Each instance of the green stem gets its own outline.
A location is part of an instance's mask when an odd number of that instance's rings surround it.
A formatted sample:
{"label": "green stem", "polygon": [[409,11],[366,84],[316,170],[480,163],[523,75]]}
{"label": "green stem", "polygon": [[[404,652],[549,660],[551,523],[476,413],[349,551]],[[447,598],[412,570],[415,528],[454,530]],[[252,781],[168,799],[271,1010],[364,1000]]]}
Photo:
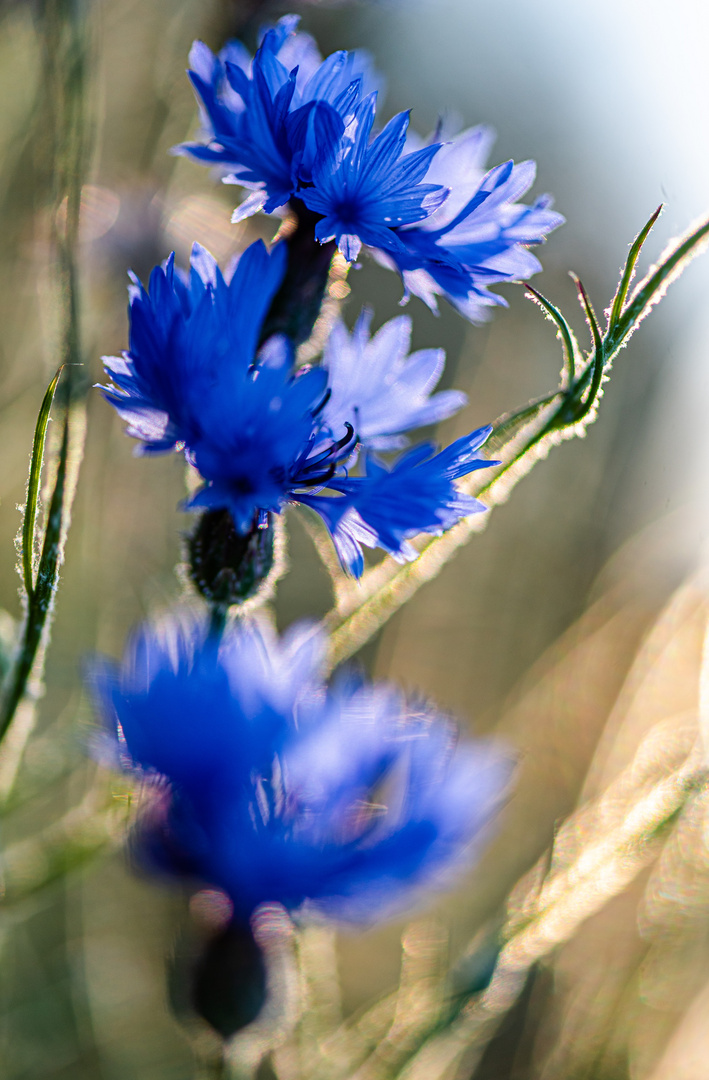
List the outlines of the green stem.
{"label": "green stem", "polygon": [[64,507],[69,437],[69,413],[65,417],[58,470],[49,510],[43,547],[38,569],[36,586],[28,598],[28,605],[21,647],[13,667],[0,711],[0,742],[4,737],[11,724],[18,706],[24,695],[52,609],[63,539]]}
{"label": "green stem", "polygon": [[533,419],[539,413],[540,409],[550,404],[563,392],[558,389],[550,393],[534,399],[525,406],[515,411],[505,414],[493,423],[493,430],[486,444],[486,449],[493,449],[498,445],[505,445],[507,433]]}
{"label": "green stem", "polygon": [[40,28],[44,61],[44,94],[53,142],[54,205],[52,237],[61,299],[61,365],[67,369],[61,393],[65,410],[61,447],[36,580],[33,584],[33,558],[37,505],[44,436],[56,380],[50,386],[41,409],[37,427],[22,538],[22,566],[27,608],[21,643],[0,704],[0,741],[7,733],[33,673],[40,677],[38,658],[49,629],[67,525],[81,456],[77,441],[83,425],[74,422],[75,405],[85,388],[86,380],[81,378],[80,303],[77,256],[81,194],[90,152],[90,135],[87,112],[88,44],[84,0],[45,0],[41,15]]}

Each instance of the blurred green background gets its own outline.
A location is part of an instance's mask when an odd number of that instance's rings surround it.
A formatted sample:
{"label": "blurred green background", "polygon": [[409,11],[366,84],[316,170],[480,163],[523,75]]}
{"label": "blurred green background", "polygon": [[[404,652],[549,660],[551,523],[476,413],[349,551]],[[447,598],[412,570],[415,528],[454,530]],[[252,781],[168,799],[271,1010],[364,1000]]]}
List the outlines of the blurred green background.
{"label": "blurred green background", "polygon": [[[534,156],[540,168],[535,194],[551,190],[567,222],[540,253],[545,270],[534,283],[568,313],[576,302],[567,270],[579,273],[599,310],[610,299],[630,240],[660,201],[668,207],[648,247],[655,253],[708,205],[706,124],[709,80],[704,59],[709,19],[700,1],[597,0],[481,3],[476,0],[392,0],[388,3],[272,5],[223,0],[97,0],[91,6],[93,162],[84,201],[81,248],[84,342],[91,383],[100,378],[100,356],[126,347],[126,269],[143,275],[174,248],[184,262],[195,239],[224,261],[256,236],[273,236],[277,222],[265,218],[236,228],[228,224],[235,193],[168,149],[196,128],[196,108],[184,71],[190,43],[199,36],[215,49],[237,31],[253,46],[258,21],[296,9],[324,52],[366,46],[388,81],[383,116],[412,106],[412,125],[424,135],[442,110],[457,114],[464,126],[484,120],[499,132],[491,163]],[[608,719],[640,644],[684,576],[702,564],[706,532],[707,267],[699,262],[620,356],[597,423],[580,439],[554,451],[492,516],[488,527],[363,650],[362,664],[434,699],[474,731],[500,730],[521,754],[520,780],[497,839],[478,870],[431,910],[450,929],[453,951],[470,937],[547,846],[559,821],[600,782]],[[132,877],[119,851],[4,910],[0,924],[0,1075],[8,1080],[175,1080],[192,1076],[191,1048],[166,1005],[164,960],[175,940],[179,902],[160,886]],[[5,847],[33,834],[79,803],[97,771],[84,752],[93,721],[79,681],[82,657],[95,650],[118,656],[131,625],[180,596],[180,538],[189,521],[175,509],[184,491],[184,470],[178,457],[138,461],[112,410],[90,393],[87,442],[46,668],[46,692],[17,783],[16,808],[1,823]],[[52,206],[51,157],[36,9],[31,3],[0,4],[0,449],[0,608],[20,616],[14,547],[37,408],[57,361],[57,314],[49,243]],[[566,955],[567,976],[541,974],[479,1076],[548,1078],[650,1076],[701,981],[688,978],[660,1006],[633,982],[644,945],[624,961],[616,941],[639,942],[633,897],[627,912],[592,930],[580,959]],[[554,387],[561,358],[552,328],[514,285],[502,288],[509,305],[483,327],[471,327],[445,306],[437,319],[417,300],[410,304],[416,347],[444,346],[449,357],[445,381],[469,392],[470,407],[440,432],[446,441]],[[400,925],[342,937],[340,954],[345,1010],[350,1011],[396,984]],[[329,585],[297,511],[288,513],[291,572],[280,584],[276,605],[278,625],[328,610]],[[395,276],[368,261],[351,275],[344,317],[352,324],[363,302],[374,303],[376,324],[397,314],[401,288]],[[566,984],[589,1005],[569,1037]],[[706,955],[703,914],[694,929],[695,959]],[[608,955],[618,962],[617,983],[607,985]],[[675,683],[680,698],[691,674]]]}

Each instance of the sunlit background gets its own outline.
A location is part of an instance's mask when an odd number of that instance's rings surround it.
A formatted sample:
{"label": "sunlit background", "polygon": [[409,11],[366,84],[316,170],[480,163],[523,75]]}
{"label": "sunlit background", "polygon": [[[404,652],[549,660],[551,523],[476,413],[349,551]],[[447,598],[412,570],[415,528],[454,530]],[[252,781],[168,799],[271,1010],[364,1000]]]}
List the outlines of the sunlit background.
{"label": "sunlit background", "polygon": [[[457,891],[417,913],[419,934],[450,935],[452,953],[493,918],[518,879],[535,864],[570,811],[618,779],[673,766],[695,737],[706,608],[701,573],[709,539],[709,264],[699,261],[620,354],[597,424],[539,465],[434,582],[426,586],[363,652],[360,663],[434,699],[473,731],[500,730],[520,756],[518,781],[493,846]],[[231,227],[234,191],[168,150],[196,127],[196,108],[184,70],[194,37],[216,48],[237,29],[253,48],[258,21],[295,9],[325,52],[364,45],[387,78],[384,116],[411,106],[413,127],[427,135],[442,111],[498,132],[492,161],[537,159],[536,195],[550,190],[567,221],[540,253],[545,270],[534,283],[569,314],[576,303],[568,269],[580,274],[598,310],[610,301],[630,241],[660,201],[667,207],[647,248],[653,256],[709,206],[709,13],[699,0],[598,0],[479,3],[475,0],[394,0],[356,4],[258,5],[257,0],[95,0],[93,101],[96,147],[82,221],[85,344],[93,383],[100,376],[100,356],[126,347],[126,269],[144,275],[174,248],[183,261],[196,239],[225,261],[257,235],[270,239],[278,223],[266,218]],[[702,1080],[709,1068],[709,872],[701,813],[695,809],[653,863],[537,970],[474,1075],[479,1079]],[[4,1080],[176,1080],[193,1076],[191,1047],[167,1005],[165,959],[177,941],[179,902],[164,888],[132,877],[119,850],[5,910],[0,927],[0,1074]],[[80,802],[97,768],[84,755],[93,720],[79,680],[82,657],[95,650],[118,656],[132,624],[179,597],[184,469],[178,457],[138,461],[115,415],[95,393],[89,398],[87,443],[47,664],[46,691],[18,782],[17,807],[2,823],[4,846],[44,828]],[[48,244],[52,191],[33,4],[0,3],[0,450],[0,606],[14,619],[20,615],[14,548],[36,412],[58,360]],[[470,407],[440,433],[447,441],[554,387],[561,359],[553,329],[517,286],[502,286],[508,304],[484,327],[471,327],[446,307],[436,319],[418,300],[410,303],[416,346],[445,346],[448,382],[469,392]],[[346,1015],[397,984],[402,923],[340,940],[339,961]],[[299,511],[288,515],[291,573],[280,585],[276,607],[279,625],[327,611],[330,589]],[[396,315],[402,288],[394,275],[367,262],[351,274],[344,316],[351,325],[363,302],[374,304],[377,324]],[[581,819],[580,832],[604,827]]]}

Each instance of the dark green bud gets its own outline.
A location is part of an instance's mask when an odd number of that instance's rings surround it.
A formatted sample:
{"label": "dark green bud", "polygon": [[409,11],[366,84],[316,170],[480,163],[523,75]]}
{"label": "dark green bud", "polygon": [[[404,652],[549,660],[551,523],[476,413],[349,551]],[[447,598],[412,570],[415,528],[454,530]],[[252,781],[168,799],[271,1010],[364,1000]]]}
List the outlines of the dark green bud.
{"label": "dark green bud", "polygon": [[193,532],[187,539],[188,566],[190,578],[201,595],[212,605],[226,607],[242,603],[255,595],[274,567],[274,527],[271,514],[265,527],[259,527],[255,520],[250,530],[242,535],[235,529],[230,512],[224,509],[206,511],[200,518]]}
{"label": "dark green bud", "polygon": [[193,971],[191,995],[194,1008],[223,1038],[227,1039],[256,1019],[264,1005],[267,991],[266,968],[263,954],[248,925],[233,921],[208,943]]}

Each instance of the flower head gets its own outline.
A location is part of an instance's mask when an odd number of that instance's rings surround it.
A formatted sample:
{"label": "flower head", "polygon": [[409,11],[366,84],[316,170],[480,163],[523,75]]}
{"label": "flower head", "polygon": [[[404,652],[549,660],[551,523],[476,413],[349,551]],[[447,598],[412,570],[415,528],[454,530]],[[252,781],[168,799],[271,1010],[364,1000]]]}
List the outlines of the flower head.
{"label": "flower head", "polygon": [[478,469],[497,464],[479,456],[478,451],[492,431],[488,426],[461,438],[439,453],[433,444],[420,444],[411,449],[390,467],[372,454],[366,458],[366,475],[362,480],[342,481],[342,490],[349,492],[350,500],[341,513],[338,503],[323,505],[316,495],[308,500],[309,506],[315,504],[329,527],[342,564],[351,574],[360,577],[364,569],[362,546],[382,548],[401,561],[413,561],[419,554],[409,541],[421,532],[441,534],[463,518],[486,510],[485,504],[459,490],[453,481]]}
{"label": "flower head", "polygon": [[248,531],[256,516],[280,511],[294,488],[321,485],[352,442],[351,432],[339,442],[319,440],[318,453],[312,453],[316,438],[324,433],[318,415],[324,399],[327,377],[322,369],[294,373],[292,351],[284,337],[273,338],[261,350],[257,348],[267,308],[284,275],[285,245],[276,245],[271,253],[258,241],[243,254],[228,282],[211,256],[195,245],[188,280],[175,269],[173,256],[151,274],[149,293],[136,281],[131,290],[129,351],[120,358],[103,359],[113,384],[103,392],[128,425],[127,432],[141,441],[143,453],[181,449],[206,482],[188,503],[193,507],[228,507],[239,531]]}
{"label": "flower head", "polygon": [[175,151],[223,169],[227,181],[255,190],[234,216],[237,221],[260,209],[270,212],[280,207],[308,181],[324,140],[336,145],[358,101],[374,82],[367,53],[338,51],[323,61],[311,36],[296,32],[299,18],[289,14],[264,33],[254,60],[239,42],[231,42],[215,57],[204,43],[196,41],[190,54],[190,78],[201,105],[202,125],[206,142],[184,143]]}
{"label": "flower head", "polygon": [[443,185],[450,192],[447,200],[436,212],[417,223],[396,230],[400,246],[378,254],[379,259],[398,269],[402,276],[407,292],[421,297],[433,311],[437,311],[437,296],[442,295],[472,322],[484,321],[489,306],[506,304],[503,298],[488,291],[488,286],[499,282],[524,280],[540,270],[542,265],[529,250],[529,245],[542,243],[548,234],[564,222],[564,218],[552,210],[551,196],[541,196],[530,206],[518,202],[534,182],[536,170],[535,162],[527,161],[517,165],[510,161],[486,172],[484,166],[493,138],[491,131],[484,127],[475,127],[442,144],[431,163],[425,178],[428,183]]}
{"label": "flower head", "polygon": [[[355,513],[367,526],[367,542],[403,555],[402,540],[418,531],[445,528],[464,515],[484,508],[456,491],[445,451],[418,472],[402,462],[389,471],[371,463],[366,474],[351,475],[356,444],[385,447],[401,445],[402,432],[452,413],[465,399],[452,391],[428,397],[440,374],[442,355],[428,350],[408,358],[408,320],[393,320],[368,343],[368,315],[361,319],[352,338],[340,326],[326,352],[325,366],[297,369],[288,339],[276,335],[258,348],[268,304],[282,281],[287,245],[280,242],[269,253],[259,241],[245,251],[228,280],[205,249],[194,247],[189,278],[175,269],[173,256],[152,272],[148,292],[134,279],[131,289],[129,350],[120,357],[103,358],[113,384],[102,389],[146,454],[181,449],[205,482],[187,502],[187,508],[228,509],[238,532],[245,534],[291,502],[304,503],[319,513],[333,533],[344,567],[361,573],[362,560],[350,557],[355,535],[350,524]],[[494,463],[469,453],[456,477]],[[376,508],[388,497],[392,516],[387,521]],[[488,429],[471,437],[477,450]],[[362,355],[362,371],[354,371],[353,356]],[[398,546],[391,543],[394,533],[402,538]],[[347,556],[338,538],[346,536]]]}
{"label": "flower head", "polygon": [[323,216],[314,229],[316,237],[321,243],[335,238],[340,251],[349,262],[356,259],[363,244],[394,253],[401,246],[397,234],[398,227],[419,222],[433,213],[446,199],[448,191],[440,185],[421,183],[438,148],[435,144],[410,153],[404,153],[409,118],[408,113],[400,113],[369,143],[376,110],[376,94],[372,94],[358,105],[342,136],[337,143],[324,141],[312,174],[312,185],[302,190],[301,197],[309,209]]}
{"label": "flower head", "polygon": [[431,886],[467,864],[506,788],[511,764],[496,748],[482,741],[458,743],[454,726],[429,706],[408,703],[395,688],[345,677],[328,689],[318,674],[326,642],[308,626],[295,627],[280,642],[265,629],[246,624],[229,629],[219,644],[193,621],[161,628],[145,627],[135,636],[121,668],[105,662],[94,665],[92,680],[105,720],[118,737],[124,766],[143,775],[155,791],[138,835],[142,857],[174,874],[223,889],[232,900],[236,917],[245,920],[261,902],[279,902],[291,911],[307,909],[345,920],[372,921],[406,906],[418,886]]}
{"label": "flower head", "polygon": [[442,126],[426,144],[408,130],[408,112],[398,113],[380,132],[376,131],[377,94],[371,88],[368,57],[360,53],[335,53],[323,62],[311,37],[296,32],[297,16],[287,16],[265,34],[254,61],[239,43],[232,43],[216,57],[200,42],[192,48],[190,76],[201,103],[206,142],[185,144],[177,151],[230,172],[224,180],[254,190],[235,212],[235,221],[259,210],[270,212],[290,201],[296,209],[303,204],[318,217],[314,235],[322,244],[334,239],[347,261],[356,260],[364,244],[379,261],[400,271],[407,295],[418,295],[436,312],[438,296],[443,296],[471,321],[483,321],[489,307],[506,301],[488,290],[491,284],[526,279],[542,267],[528,247],[540,243],[565,219],[551,209],[550,196],[540,196],[531,206],[518,202],[535,180],[534,162],[505,163],[485,172],[485,161],[493,139],[489,129],[477,126],[449,139]]}

